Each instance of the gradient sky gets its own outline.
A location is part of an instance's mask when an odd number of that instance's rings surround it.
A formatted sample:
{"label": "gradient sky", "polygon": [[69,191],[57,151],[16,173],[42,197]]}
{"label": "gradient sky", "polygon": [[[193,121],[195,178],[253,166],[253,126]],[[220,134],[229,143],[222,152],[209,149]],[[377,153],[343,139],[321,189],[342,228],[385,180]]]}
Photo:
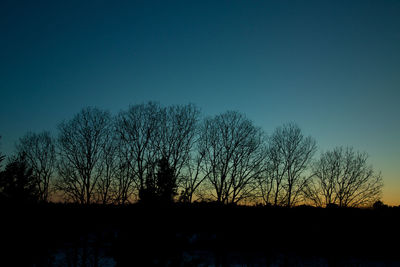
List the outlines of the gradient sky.
{"label": "gradient sky", "polygon": [[0,1],[0,119],[1,151],[11,154],[16,140],[28,131],[55,130],[59,122],[70,118],[84,106],[96,106],[110,110],[114,114],[132,104],[158,100],[162,105],[195,103],[207,114],[216,114],[228,110],[240,110],[269,133],[277,126],[292,121],[298,123],[305,133],[316,138],[321,152],[339,145],[350,146],[369,153],[371,163],[384,177],[384,202],[395,205],[400,203],[400,1],[167,1]]}

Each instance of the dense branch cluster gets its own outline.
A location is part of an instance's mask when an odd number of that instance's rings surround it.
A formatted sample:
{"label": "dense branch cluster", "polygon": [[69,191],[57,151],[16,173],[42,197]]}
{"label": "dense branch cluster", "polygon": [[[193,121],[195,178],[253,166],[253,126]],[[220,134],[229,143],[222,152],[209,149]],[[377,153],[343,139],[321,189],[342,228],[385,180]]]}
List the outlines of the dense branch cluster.
{"label": "dense branch cluster", "polygon": [[[34,185],[37,201],[68,201],[80,203],[124,204],[139,201],[173,202],[214,201],[226,204],[236,204],[242,202],[291,207],[300,203],[311,203],[317,206],[335,205],[349,207],[370,205],[379,199],[382,191],[382,178],[367,162],[367,155],[350,148],[339,147],[321,154],[319,159],[313,158],[317,149],[315,140],[309,136],[304,136],[300,128],[294,123],[284,124],[268,136],[242,113],[230,111],[211,117],[202,118],[199,108],[191,104],[163,107],[156,103],[151,102],[146,104],[134,105],[114,116],[98,108],[84,108],[71,119],[59,124],[57,136],[53,138],[49,132],[27,134],[21,138],[16,147],[17,156],[12,159],[1,173],[0,194],[5,197],[7,181],[11,179],[11,171],[17,168],[29,173],[29,185]],[[0,162],[4,157],[0,155]]]}

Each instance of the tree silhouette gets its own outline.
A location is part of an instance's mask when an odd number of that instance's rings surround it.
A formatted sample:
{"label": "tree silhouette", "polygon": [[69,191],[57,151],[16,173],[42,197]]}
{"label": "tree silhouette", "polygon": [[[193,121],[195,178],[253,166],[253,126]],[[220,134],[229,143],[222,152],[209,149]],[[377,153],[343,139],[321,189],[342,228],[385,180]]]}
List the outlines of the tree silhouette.
{"label": "tree silhouette", "polygon": [[269,183],[272,188],[268,188],[264,191],[270,194],[273,189],[273,205],[283,204],[290,207],[298,202],[302,194],[310,179],[304,176],[304,171],[308,168],[312,158],[316,150],[316,142],[311,136],[305,137],[302,133],[301,129],[294,123],[290,123],[277,128],[272,135],[269,141],[267,172],[268,177],[266,183]]}
{"label": "tree silhouette", "polygon": [[110,138],[109,131],[111,130],[110,117],[109,113],[96,108],[88,108],[82,109],[80,113],[76,114],[72,120],[59,124],[59,129],[58,144],[60,157],[58,166],[58,170],[60,178],[57,185],[60,190],[69,198],[74,201],[83,204],[90,204],[94,199],[94,194],[98,180],[104,173],[104,153]]}
{"label": "tree silhouette", "polygon": [[43,132],[39,134],[29,132],[20,139],[16,146],[18,153],[24,154],[33,172],[33,175],[36,179],[36,185],[38,190],[40,201],[47,202],[49,198],[51,190],[50,189],[50,183],[56,168],[56,160],[55,143],[49,132]]}
{"label": "tree silhouette", "polygon": [[[58,174],[53,187],[65,196],[64,200],[83,204],[98,203],[126,204],[134,201],[171,203],[179,190],[179,201],[190,203],[194,200],[213,201],[226,204],[247,203],[253,204],[261,199],[264,204],[294,206],[300,203],[311,203],[316,206],[328,206],[332,204],[344,207],[371,205],[378,200],[382,191],[382,177],[366,164],[367,154],[340,148],[322,154],[320,159],[312,164],[312,158],[316,150],[316,141],[310,136],[305,136],[296,124],[290,123],[277,128],[269,138],[244,115],[235,111],[230,111],[205,119],[199,124],[200,112],[193,104],[162,107],[157,103],[150,102],[146,104],[135,105],[113,117],[106,111],[89,107],[83,109],[71,119],[60,123],[58,137],[55,142],[47,131],[39,134],[28,133],[20,139],[16,147],[18,154],[24,155],[24,161],[32,172],[30,176],[35,178],[40,201],[48,201],[55,164]],[[0,168],[5,158],[0,152]]]}
{"label": "tree silhouette", "polygon": [[159,160],[157,168],[157,173],[154,175],[149,174],[146,179],[145,188],[139,192],[141,202],[147,204],[160,204],[164,205],[173,203],[174,198],[177,194],[177,180],[174,174],[174,170],[169,164],[168,160],[164,157]]}
{"label": "tree silhouette", "polygon": [[[115,131],[110,129],[106,131],[105,136],[106,140],[100,161],[102,162],[102,174],[97,181],[95,190],[96,192],[96,202],[103,204],[107,204],[115,202],[124,204],[127,198],[122,198],[119,190],[118,192],[119,185],[117,182],[120,172],[119,168],[118,151],[118,145],[117,141],[115,137]],[[121,199],[123,200],[120,202]]]}
{"label": "tree silhouette", "polygon": [[159,141],[159,128],[161,107],[155,103],[149,102],[148,104],[134,105],[129,107],[127,111],[120,112],[116,118],[115,126],[118,142],[118,153],[120,161],[120,172],[118,184],[123,187],[118,188],[118,192],[125,193],[130,192],[130,187],[135,186],[138,191],[143,193],[146,186],[146,180],[150,178],[154,172],[155,163],[157,156],[157,138]]}
{"label": "tree silhouette", "polygon": [[255,187],[257,178],[262,174],[265,155],[263,143],[263,135],[261,130],[253,125],[254,124],[239,112],[229,111],[222,114],[205,120],[202,126],[199,141],[199,147],[200,151],[204,151],[205,155],[203,167],[204,173],[209,174],[207,177],[209,183],[213,189],[212,196],[217,202],[226,204],[230,203],[235,204],[244,199],[251,197]]}
{"label": "tree silhouette", "polygon": [[162,153],[157,157],[161,158],[165,158],[169,163],[174,172],[175,177],[180,178],[184,167],[186,167],[190,158],[193,146],[194,146],[198,123],[199,111],[197,107],[191,104],[186,105],[176,105],[167,107],[161,110],[159,136],[159,141],[156,142],[157,146],[157,150]]}
{"label": "tree silhouette", "polygon": [[190,203],[192,202],[196,191],[201,185],[208,177],[210,173],[210,169],[209,171],[204,170],[203,165],[205,158],[205,150],[199,147],[192,153],[191,153],[190,157],[186,163],[184,173],[182,179],[180,179],[180,186],[182,189],[179,199],[181,202]]}
{"label": "tree silhouette", "polygon": [[380,173],[375,173],[372,167],[367,163],[368,155],[365,153],[358,152],[349,147],[347,148],[338,147],[333,150],[322,153],[320,159],[313,164],[313,171],[314,183],[310,184],[306,190],[308,198],[317,206],[326,206],[330,204],[336,204],[341,207],[348,207],[367,206],[371,205],[380,198],[383,183]]}
{"label": "tree silhouette", "polygon": [[7,202],[12,204],[25,203],[32,203],[37,202],[39,197],[39,193],[36,186],[36,177],[33,176],[33,172],[32,168],[28,165],[25,154],[20,154],[20,155],[12,157],[8,163],[5,167],[5,170],[0,173],[0,195],[2,199]]}
{"label": "tree silhouette", "polygon": [[[188,162],[194,145],[199,113],[198,109],[193,105],[177,105],[166,107],[161,107],[158,103],[148,102],[150,103],[130,106],[128,110],[119,113],[116,119],[116,127],[117,137],[119,144],[118,152],[121,168],[121,175],[118,176],[119,184],[124,187],[117,191],[126,192],[132,192],[130,187],[134,186],[136,190],[144,194],[145,191],[149,194],[157,167],[157,159],[164,158],[168,161],[173,171],[176,178],[185,177],[186,173],[182,175],[184,169]],[[181,179],[177,181],[182,184],[185,182]]]}
{"label": "tree silhouette", "polygon": [[174,168],[170,167],[169,163],[167,159],[163,157],[159,162],[158,164],[157,181],[157,193],[159,198],[161,202],[166,203],[172,203],[177,193],[177,188],[176,177],[174,173]]}

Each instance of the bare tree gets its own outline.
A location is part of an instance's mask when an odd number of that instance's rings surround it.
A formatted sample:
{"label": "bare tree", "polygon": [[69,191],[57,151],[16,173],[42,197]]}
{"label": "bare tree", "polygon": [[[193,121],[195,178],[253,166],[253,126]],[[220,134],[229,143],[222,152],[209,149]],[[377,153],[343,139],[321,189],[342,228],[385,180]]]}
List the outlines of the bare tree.
{"label": "bare tree", "polygon": [[61,123],[59,127],[58,145],[59,149],[60,157],[58,168],[60,180],[59,179],[58,187],[67,197],[74,201],[84,204],[89,204],[94,201],[95,188],[104,171],[103,165],[104,161],[104,153],[107,147],[109,141],[110,121],[110,116],[108,112],[95,108],[88,107],[83,109],[69,121]]}
{"label": "bare tree", "polygon": [[266,155],[265,166],[263,175],[259,177],[258,181],[258,185],[259,193],[264,204],[277,206],[283,204],[284,198],[283,196],[285,177],[287,167],[284,163],[283,153],[280,153],[279,148],[273,141],[275,137],[274,135],[269,141],[268,146],[266,151]]}
{"label": "bare tree", "polygon": [[160,118],[160,139],[157,143],[159,144],[159,150],[162,154],[158,157],[167,159],[171,167],[174,171],[174,175],[178,178],[183,167],[187,162],[194,144],[195,138],[199,115],[199,110],[194,105],[190,104],[188,105],[177,105],[168,107],[162,110],[162,114]]}
{"label": "bare tree", "polygon": [[116,182],[118,175],[118,166],[119,162],[117,154],[117,149],[118,149],[114,134],[115,132],[110,130],[105,134],[109,135],[105,138],[109,141],[104,144],[104,150],[101,161],[102,163],[102,175],[100,176],[96,185],[96,196],[99,203],[104,204],[109,204],[115,202],[117,196],[116,186],[117,186]]}
{"label": "bare tree", "polygon": [[198,150],[194,151],[184,167],[184,173],[180,183],[181,189],[182,189],[180,197],[180,201],[190,203],[192,202],[196,191],[203,182],[209,177],[210,171],[204,170],[203,165],[205,158],[205,151],[200,148]]}
{"label": "bare tree", "polygon": [[268,158],[268,168],[267,175],[270,175],[269,183],[272,182],[273,200],[273,204],[276,205],[283,204],[289,207],[297,203],[302,195],[303,190],[310,180],[309,177],[305,176],[305,170],[307,169],[316,150],[316,141],[310,136],[306,137],[302,134],[301,130],[296,124],[290,123],[285,125],[282,127],[278,127],[272,135],[269,141]]}
{"label": "bare tree", "polygon": [[32,169],[33,175],[38,192],[39,196],[38,195],[39,201],[47,202],[49,199],[51,191],[50,187],[53,175],[55,171],[56,166],[56,162],[55,141],[51,136],[49,132],[46,131],[38,134],[29,132],[24,136],[20,139],[16,146],[18,154],[24,154],[27,162]]}
{"label": "bare tree", "polygon": [[206,119],[201,130],[201,135],[199,140],[201,149],[205,151],[204,169],[205,173],[209,173],[208,180],[211,184],[214,190],[213,195],[217,202],[224,203],[236,203],[246,198],[250,197],[254,189],[255,182],[259,175],[263,172],[262,168],[265,155],[263,148],[263,135],[260,129],[256,127],[243,115],[237,112],[230,111],[211,118]]}
{"label": "bare tree", "polygon": [[268,160],[268,149],[267,152],[267,156],[264,164],[264,170],[263,174],[258,177],[257,182],[257,189],[258,195],[257,193],[258,198],[261,198],[263,204],[267,205],[271,205],[278,202],[279,191],[274,191],[274,183],[277,183],[277,188],[280,188],[279,184],[281,183],[282,179],[278,179],[282,176],[279,176],[279,178],[275,172],[277,170],[273,166],[274,162]]}
{"label": "bare tree", "polygon": [[150,102],[146,104],[130,106],[128,111],[124,111],[119,114],[116,120],[116,125],[117,137],[119,141],[119,145],[120,171],[120,177],[119,186],[123,186],[123,188],[119,188],[119,192],[125,194],[130,191],[130,187],[134,185],[137,192],[145,188],[145,182],[147,175],[154,172],[156,166],[158,151],[160,134],[159,129],[161,109],[158,104]]}
{"label": "bare tree", "polygon": [[193,168],[195,163],[191,162],[194,152],[194,147],[198,131],[199,111],[197,107],[191,104],[186,105],[180,105],[170,106],[161,110],[159,136],[160,140],[156,142],[159,146],[160,155],[158,155],[158,158],[167,160],[173,172],[173,174],[179,186],[185,190],[189,199],[192,199],[193,191],[186,191],[189,185],[194,186],[194,184],[190,184],[190,182],[194,182],[192,178],[197,180],[199,173],[196,177],[192,177],[192,175],[196,175]]}
{"label": "bare tree", "polygon": [[[128,111],[120,113],[117,119],[116,129],[120,143],[120,149],[119,153],[121,161],[120,180],[119,186],[124,186],[118,191],[122,194],[132,191],[127,186],[135,186],[137,192],[145,190],[146,184],[146,179],[155,179],[155,177],[149,177],[156,175],[156,168],[159,160],[163,158],[167,160],[171,168],[176,179],[181,178],[181,172],[188,161],[195,139],[196,129],[198,121],[199,111],[195,106],[190,104],[183,106],[178,105],[165,108],[161,107],[157,104],[150,102],[151,103],[131,106]],[[125,172],[129,169],[129,173]]]}
{"label": "bare tree", "polygon": [[313,171],[314,183],[307,188],[307,196],[316,206],[325,206],[331,204],[335,204],[341,207],[354,207],[371,205],[380,198],[383,182],[380,173],[375,173],[371,165],[367,164],[368,155],[365,153],[357,152],[352,148],[346,148],[338,147],[333,150],[322,153],[320,158],[313,166]]}
{"label": "bare tree", "polygon": [[137,193],[139,189],[137,176],[134,167],[136,166],[132,162],[132,157],[129,150],[127,150],[125,144],[121,144],[120,140],[117,152],[117,163],[118,163],[116,171],[116,177],[114,185],[115,197],[114,199],[115,203],[125,205],[123,204],[129,203],[131,199],[135,192]]}

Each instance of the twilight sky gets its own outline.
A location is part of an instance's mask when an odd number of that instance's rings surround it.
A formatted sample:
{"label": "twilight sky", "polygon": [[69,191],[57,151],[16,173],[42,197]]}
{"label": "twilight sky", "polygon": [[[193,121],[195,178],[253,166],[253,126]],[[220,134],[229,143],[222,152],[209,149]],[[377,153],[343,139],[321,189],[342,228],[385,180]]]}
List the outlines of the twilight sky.
{"label": "twilight sky", "polygon": [[375,169],[381,170],[385,183],[383,200],[389,204],[400,205],[400,1],[147,1],[3,1],[0,5],[0,119],[1,151],[10,155],[17,139],[28,131],[55,130],[58,123],[65,119],[69,119],[83,107],[90,105],[108,109],[114,114],[132,104],[158,100],[162,105],[195,103],[207,114],[211,115],[230,110],[240,110],[268,133],[283,123],[294,121],[308,134],[312,135],[317,141],[320,152],[341,145],[368,152]]}

